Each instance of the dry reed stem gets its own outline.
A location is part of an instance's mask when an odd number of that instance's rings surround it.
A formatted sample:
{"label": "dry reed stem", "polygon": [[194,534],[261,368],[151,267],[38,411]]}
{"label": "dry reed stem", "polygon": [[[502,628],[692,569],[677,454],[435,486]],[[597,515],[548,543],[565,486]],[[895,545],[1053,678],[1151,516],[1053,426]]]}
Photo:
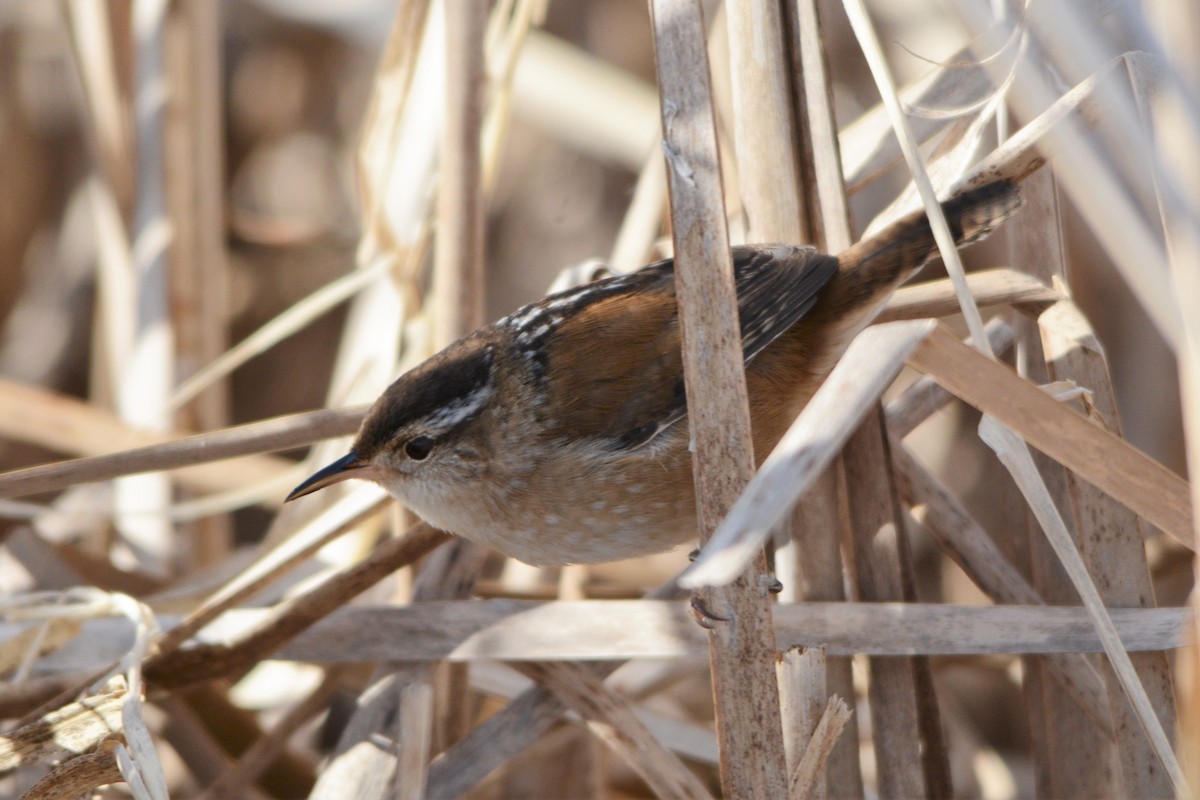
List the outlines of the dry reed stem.
{"label": "dry reed stem", "polygon": [[[847,492],[852,574],[858,597],[868,602],[915,601],[915,593],[908,539],[897,519],[898,509],[881,406],[876,403],[847,441],[841,457]],[[880,795],[887,797],[950,796],[949,767],[940,733],[940,718],[935,703],[928,702],[921,689],[928,678],[929,665],[926,658],[870,658],[868,689]],[[937,736],[928,735],[934,725],[939,731]]]}
{"label": "dry reed stem", "polygon": [[[796,138],[799,144],[801,173],[805,178],[806,239],[824,252],[839,253],[854,242],[842,169],[842,162],[820,18],[816,3],[810,0],[785,5],[795,110],[804,124],[797,125]],[[829,532],[846,530],[846,519],[841,501],[843,484],[837,465],[829,467],[793,511],[789,541],[777,548],[777,563],[791,566],[791,599],[818,600],[846,600],[840,539]],[[814,794],[820,798],[829,792],[845,798],[863,797],[862,773],[859,763],[859,733],[857,717],[849,719],[847,735],[833,748],[824,783]],[[834,694],[854,699],[855,693],[850,659],[834,657],[824,665],[821,694]],[[815,674],[796,677],[810,684],[819,680]],[[799,672],[808,672],[811,659],[802,661]]]}
{"label": "dry reed stem", "polygon": [[446,46],[447,50],[446,113],[439,161],[436,246],[434,271],[435,347],[440,349],[484,324],[484,247],[484,201],[481,140],[487,86],[483,45],[487,16],[479,13],[478,3],[471,0],[449,0],[446,6]]}
{"label": "dry reed stem", "polygon": [[[1026,697],[1039,792],[1047,796],[1088,796],[1103,793],[1109,785],[1120,795],[1124,790],[1116,756],[1116,732],[1107,699],[1109,670],[1099,658],[1078,659],[1097,675],[1102,700],[1098,713],[1090,702],[1078,703],[1078,692],[1063,693],[1058,685],[1048,678],[1053,667],[1043,659],[1027,658],[1024,663],[1025,679],[1021,686]],[[1023,566],[1040,595],[1053,604],[1077,604],[1078,597],[1045,536],[1015,485],[1005,505],[1016,511],[1011,528],[1019,535],[1005,545],[1020,548],[1012,557]],[[1027,184],[1031,211],[1027,224],[1018,219],[1022,235],[1011,247],[1015,252],[1039,242],[1047,246],[1035,267],[1047,281],[1062,270],[1062,253],[1057,241],[1047,237],[1057,213],[1053,206],[1054,189],[1052,177],[1041,174]],[[1022,319],[1015,320],[1020,336],[1018,366],[1024,378],[1041,385],[1049,384],[1050,378],[1035,323]],[[1062,513],[1073,517],[1066,468],[1036,451],[1035,462]]]}
{"label": "dry reed stem", "polygon": [[[1107,607],[1154,606],[1154,591],[1146,559],[1144,531],[1138,516],[1070,471],[1066,474],[1067,487],[1074,512],[1074,534]],[[1111,432],[1122,434],[1107,365],[1088,323],[1072,302],[1060,301],[1038,317],[1050,379],[1068,381],[1091,389],[1088,415]],[[1139,797],[1170,796],[1172,789],[1145,737],[1120,736],[1117,741],[1126,793]],[[1130,658],[1165,731],[1175,731],[1175,701],[1166,653],[1149,653]],[[1122,696],[1120,684],[1105,668],[1115,730],[1136,730],[1137,718]]]}
{"label": "dry reed stem", "polygon": [[[1008,437],[1015,442],[1017,435],[985,415],[981,428],[981,438],[993,448],[1011,473],[1031,506],[1057,555],[1089,612],[1113,669],[1137,717],[1145,729],[1155,753],[1166,771],[1177,794],[1187,796],[1187,785],[1164,729],[1124,647],[1099,594],[1044,484],[1031,484],[1027,476],[1037,472],[1027,449],[1012,447],[999,439]],[[1027,464],[1014,466],[1013,459],[1026,458]]]}
{"label": "dry reed stem", "polygon": [[[366,410],[361,406],[287,415],[214,432],[155,444],[104,456],[95,456],[12,471],[0,475],[0,497],[16,497],[58,490],[75,484],[107,480],[123,475],[186,467],[205,462],[295,448],[336,436],[344,436],[356,430]],[[220,480],[218,488],[230,488],[228,480]],[[261,481],[269,470],[253,473]],[[206,477],[207,481],[217,484],[218,478]]]}
{"label": "dry reed stem", "polygon": [[[391,661],[589,661],[608,669],[616,659],[698,658],[704,655],[705,633],[691,625],[689,609],[677,601],[625,600],[554,601],[465,600],[422,603],[404,607],[358,606],[336,610],[275,650],[275,658],[316,663]],[[982,606],[918,603],[807,602],[781,605],[776,614],[776,635],[783,646],[824,647],[829,655],[934,655],[1096,653],[1102,649],[1083,609],[1073,606],[1015,605]],[[1111,609],[1125,649],[1134,652],[1174,649],[1186,642],[1186,632],[1179,628],[1194,617],[1189,608]],[[88,621],[77,642],[39,663],[33,674],[77,667],[79,659],[97,660],[121,653],[128,638],[128,624],[115,620]],[[235,609],[190,642],[187,650],[221,653],[223,644],[254,643],[256,634],[279,615],[274,609]],[[183,660],[160,656],[159,662]],[[1097,678],[1096,697],[1103,695]]]}
{"label": "dry reed stem", "polygon": [[[227,348],[229,278],[224,237],[223,180],[220,16],[218,7],[203,0],[185,0],[169,5],[165,25],[164,80],[177,89],[169,96],[164,125],[164,179],[173,235],[169,255],[168,293],[174,325],[176,359],[187,374],[217,357]],[[203,431],[223,427],[229,423],[229,385],[214,382],[179,413],[179,404],[168,402],[167,411],[176,410],[177,421]],[[195,545],[203,550],[198,560],[201,565],[217,561],[228,547],[229,530],[213,530],[224,520],[209,520]]]}
{"label": "dry reed stem", "polygon": [[747,218],[746,242],[802,242],[808,239],[800,223],[806,215],[799,192],[800,172],[796,157],[799,130],[791,114],[789,70],[782,68],[787,62],[781,4],[736,0],[725,4],[733,107],[734,148],[737,159],[738,192]]}
{"label": "dry reed stem", "polygon": [[[695,478],[700,542],[705,543],[754,472],[746,391],[712,101],[703,16],[699,3],[682,0],[652,0],[651,4],[675,252],[676,281]],[[786,772],[773,661],[776,652],[766,590],[766,561],[760,550],[753,566],[723,588],[706,589],[699,598],[716,623],[711,629],[710,650],[723,788],[727,796],[781,796],[786,790]]]}
{"label": "dry reed stem", "polygon": [[825,252],[838,253],[854,243],[849,214],[837,126],[832,99],[833,86],[828,73],[827,59],[817,3],[812,0],[801,0],[786,6],[790,62],[794,73],[793,86],[795,108],[803,121],[797,133],[800,149],[801,174],[805,176],[807,223],[810,235],[806,239]]}
{"label": "dry reed stem", "polygon": [[[118,346],[107,354],[106,368],[114,389],[115,411],[132,426],[167,431],[172,422],[166,405],[176,361],[173,346],[175,322],[171,313],[167,274],[170,267],[169,250],[174,225],[166,201],[164,137],[168,96],[164,81],[166,3],[159,0],[134,0],[131,11],[134,51],[132,97],[134,101],[136,180],[132,220],[128,233],[128,274],[110,277],[126,317],[106,317],[102,323],[114,330],[109,340]],[[132,513],[142,508],[166,509],[173,488],[166,475],[144,475],[124,478],[114,484],[114,524],[135,555],[140,567],[154,574],[166,574],[172,549],[172,528],[164,513]]]}
{"label": "dry reed stem", "polygon": [[127,86],[120,86],[118,59],[114,44],[111,18],[118,13],[116,9],[84,0],[71,0],[64,4],[66,20],[74,55],[74,64],[82,84],[84,100],[88,105],[86,120],[90,123],[89,133],[94,138],[99,169],[122,207],[128,207],[134,192],[134,149],[131,112]]}
{"label": "dry reed stem", "polygon": [[[973,272],[966,276],[967,284],[977,305],[981,307],[1004,305],[1038,306],[1051,303],[1061,298],[1061,293],[1025,273],[1004,267]],[[876,319],[879,323],[899,320],[944,317],[957,313],[958,305],[953,286],[949,279],[939,279],[904,286],[898,289]]]}
{"label": "dry reed stem", "polygon": [[433,690],[428,684],[416,682],[405,685],[401,691],[399,710],[400,714],[399,747],[394,793],[395,800],[420,800],[424,797],[434,724],[434,703]]}

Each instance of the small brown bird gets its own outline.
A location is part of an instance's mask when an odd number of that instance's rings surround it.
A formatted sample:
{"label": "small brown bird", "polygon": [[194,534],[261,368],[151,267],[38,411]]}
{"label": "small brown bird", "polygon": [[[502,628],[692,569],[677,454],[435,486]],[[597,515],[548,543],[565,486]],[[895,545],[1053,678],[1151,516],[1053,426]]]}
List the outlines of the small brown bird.
{"label": "small brown bird", "polygon": [[[535,565],[604,562],[663,551],[695,535],[695,501],[672,259],[667,259],[627,275],[604,279],[547,297],[461,339],[396,380],[376,402],[361,426],[350,453],[311,476],[289,495],[289,501],[350,477],[374,481],[433,525]],[[732,248],[756,462],[762,462],[825,378],[851,339],[875,316],[893,290],[937,254],[928,221],[922,210],[834,257],[805,247],[777,243]],[[959,244],[981,239],[1021,204],[1016,186],[1001,180],[952,198],[942,207]]]}

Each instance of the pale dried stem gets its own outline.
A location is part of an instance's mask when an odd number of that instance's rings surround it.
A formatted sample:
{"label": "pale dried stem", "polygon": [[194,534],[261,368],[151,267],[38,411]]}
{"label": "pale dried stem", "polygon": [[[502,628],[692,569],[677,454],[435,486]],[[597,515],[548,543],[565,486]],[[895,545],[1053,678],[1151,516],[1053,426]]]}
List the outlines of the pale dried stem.
{"label": "pale dried stem", "polygon": [[[291,449],[336,436],[344,436],[356,430],[366,410],[361,406],[289,415],[104,456],[97,456],[17,470],[0,475],[0,497],[14,497],[58,490],[75,484],[107,480],[124,475],[191,466],[201,462],[218,460],[251,454]],[[261,466],[254,474],[256,480],[262,480],[272,470],[286,468],[282,462],[259,462]],[[229,479],[218,479],[212,471],[204,473],[205,485],[230,489]],[[80,420],[94,415],[85,414]]]}
{"label": "pale dried stem", "polygon": [[[676,281],[698,507],[700,541],[706,542],[751,477],[754,467],[733,275],[725,213],[703,18],[700,4],[683,0],[652,0],[651,5],[675,248]],[[710,651],[724,792],[730,796],[782,796],[786,789],[786,771],[774,669],[775,646],[766,591],[765,559],[760,551],[754,565],[726,587],[703,591],[700,601],[715,618]]]}
{"label": "pale dried stem", "polygon": [[[688,607],[676,601],[641,600],[537,601],[497,600],[463,600],[415,604],[403,607],[359,606],[336,610],[278,649],[275,658],[316,663],[394,661],[578,661],[599,662],[610,673],[615,659],[698,659],[705,655],[705,632],[692,624]],[[884,656],[929,655],[1096,653],[1103,648],[1083,609],[1074,606],[837,602],[782,604],[776,614],[776,633],[782,646],[825,647],[827,654],[841,656],[860,654]],[[1187,632],[1180,628],[1194,619],[1190,608],[1119,609],[1110,610],[1126,650],[1133,652],[1173,649],[1186,641]],[[78,641],[61,654],[49,656],[37,669],[56,670],[121,654],[128,640],[129,626],[118,619],[88,621]],[[190,641],[188,648],[217,654],[226,643],[247,641],[279,615],[274,609],[236,608]],[[1093,676],[1099,705],[1104,705],[1102,684]],[[0,631],[7,635],[14,628],[0,624]]]}

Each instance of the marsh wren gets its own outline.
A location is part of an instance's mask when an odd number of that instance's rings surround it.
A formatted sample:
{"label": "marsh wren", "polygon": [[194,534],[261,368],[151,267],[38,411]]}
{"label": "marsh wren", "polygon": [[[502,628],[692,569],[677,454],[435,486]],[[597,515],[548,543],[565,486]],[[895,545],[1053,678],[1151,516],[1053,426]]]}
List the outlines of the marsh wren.
{"label": "marsh wren", "polygon": [[[459,340],[396,380],[373,405],[348,454],[299,484],[288,501],[349,478],[373,480],[431,524],[535,565],[612,561],[663,551],[696,535],[695,501],[673,264],[669,258],[626,275],[603,279],[543,298]],[[761,464],[823,380],[852,338],[875,316],[891,293],[937,253],[927,218],[921,210],[833,257],[807,247],[782,244],[735,246],[732,251],[755,456]],[[1021,204],[1015,185],[1000,180],[954,197],[942,206],[959,245],[983,237]]]}

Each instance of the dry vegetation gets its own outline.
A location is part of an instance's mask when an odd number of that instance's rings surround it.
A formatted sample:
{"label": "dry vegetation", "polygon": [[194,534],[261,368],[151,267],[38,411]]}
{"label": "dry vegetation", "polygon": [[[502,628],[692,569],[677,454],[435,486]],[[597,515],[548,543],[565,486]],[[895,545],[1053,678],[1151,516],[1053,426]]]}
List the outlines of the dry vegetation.
{"label": "dry vegetation", "polygon": [[[1200,12],[1174,1],[1035,2],[1024,16],[995,21],[980,1],[881,3],[870,22],[857,2],[447,0],[380,2],[331,16],[338,4],[133,0],[20,0],[0,5],[0,707],[0,795],[25,798],[430,797],[1169,797],[1200,785],[1200,663],[1191,642],[1195,494],[1180,476],[1200,463],[1200,111],[1195,83]],[[1027,208],[969,258],[898,292],[757,474],[706,439],[703,419],[739,419],[736,374],[691,392],[699,457],[717,465],[700,514],[708,545],[684,577],[726,621],[700,627],[673,584],[687,553],[588,568],[535,569],[431,530],[368,486],[348,486],[281,508],[289,486],[342,450],[369,400],[439,345],[563,281],[589,280],[597,254],[620,272],[672,251],[671,234],[703,225],[711,237],[679,237],[680,279],[710,298],[730,240],[807,240],[833,252],[936,192],[1005,175],[1022,181]],[[767,602],[743,573],[771,534],[783,594]],[[687,306],[688,322],[720,339],[730,308]],[[870,26],[888,43],[891,77]]]}

